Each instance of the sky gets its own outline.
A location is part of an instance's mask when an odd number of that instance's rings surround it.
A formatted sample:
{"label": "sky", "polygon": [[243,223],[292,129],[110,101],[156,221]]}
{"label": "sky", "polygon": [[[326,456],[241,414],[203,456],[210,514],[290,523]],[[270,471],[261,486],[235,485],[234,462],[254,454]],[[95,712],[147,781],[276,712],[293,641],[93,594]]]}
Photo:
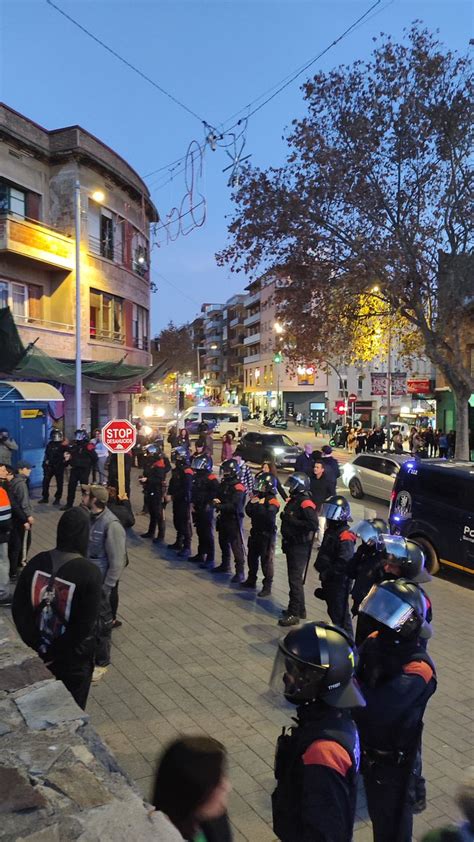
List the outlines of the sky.
{"label": "sky", "polygon": [[[117,151],[145,178],[162,220],[183,201],[187,210],[185,174],[179,165],[171,175],[168,164],[184,156],[192,140],[201,146],[208,131],[202,121],[218,128],[230,126],[229,118],[317,55],[373,4],[374,0],[143,0],[53,0],[61,8],[191,110],[192,115],[116,59],[43,0],[0,0],[0,100],[50,130],[77,123]],[[225,169],[231,162],[225,149],[206,146],[201,173],[195,168],[196,221],[201,222],[204,199],[207,216],[203,225],[173,240],[175,227],[160,229],[161,246],[152,251],[152,276],[159,290],[152,297],[152,335],[172,320],[178,325],[193,319],[204,302],[221,302],[245,288],[248,279],[216,265],[215,253],[226,245],[228,221],[233,209]],[[383,31],[398,40],[414,20],[420,20],[451,48],[466,52],[472,25],[472,0],[384,0],[357,28],[249,120],[242,156],[251,155],[250,163],[263,168],[283,163],[285,155],[284,129],[304,113],[300,84],[311,73],[369,57],[374,47],[373,38]],[[182,220],[188,227],[192,218],[189,214]]]}

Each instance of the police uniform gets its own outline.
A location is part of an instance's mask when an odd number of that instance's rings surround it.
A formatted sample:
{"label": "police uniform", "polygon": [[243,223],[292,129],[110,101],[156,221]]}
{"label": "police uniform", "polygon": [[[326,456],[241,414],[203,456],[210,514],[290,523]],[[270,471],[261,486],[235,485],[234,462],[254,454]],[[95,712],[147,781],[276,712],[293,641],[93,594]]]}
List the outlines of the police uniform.
{"label": "police uniform", "polygon": [[[158,455],[158,457],[144,469],[143,474],[146,480],[145,485],[145,498],[150,518],[148,530],[144,537],[150,537],[158,542],[164,540],[165,532],[164,509],[164,501],[166,477],[167,473],[171,470],[171,465],[167,457],[163,455]],[[155,534],[158,528],[158,534],[155,539]]]}
{"label": "police uniform", "polygon": [[55,504],[58,504],[62,496],[63,488],[65,464],[64,457],[66,446],[62,441],[56,441],[52,440],[46,446],[43,463],[43,472],[42,495],[41,502],[47,503],[49,498],[49,489],[51,480],[54,478],[56,482],[56,491],[54,496]]}
{"label": "police uniform", "polygon": [[71,455],[68,463],[70,466],[70,470],[66,508],[70,508],[73,506],[77,484],[84,485],[89,483],[90,472],[97,462],[97,457],[94,447],[87,438],[78,440],[68,447],[67,452]]}
{"label": "police uniform", "polygon": [[244,581],[245,551],[242,530],[246,492],[244,485],[238,480],[224,479],[220,482],[215,498],[221,501],[215,506],[218,514],[216,523],[222,557],[221,564],[214,572],[230,572],[231,552],[235,561],[235,578]]}
{"label": "police uniform", "polygon": [[343,629],[352,637],[352,624],[348,604],[350,581],[348,574],[348,566],[353,557],[356,535],[348,529],[347,522],[328,520],[322,543],[315,562],[315,567],[320,576],[322,591],[322,597],[326,601],[328,614],[332,622]]}
{"label": "police uniform", "polygon": [[168,494],[172,497],[173,505],[173,522],[176,533],[176,544],[169,546],[179,552],[184,551],[189,551],[191,546],[192,531],[190,513],[190,509],[192,493],[193,473],[191,467],[181,464],[177,464],[172,471],[168,487]]}
{"label": "police uniform", "polygon": [[249,501],[244,509],[251,521],[251,527],[248,542],[248,578],[245,585],[250,588],[256,586],[259,563],[261,563],[263,578],[263,588],[260,595],[270,594],[274,573],[274,560],[276,529],[276,519],[280,506],[274,494],[270,493],[259,501]]}
{"label": "police uniform", "polygon": [[193,519],[198,539],[198,548],[197,555],[192,558],[193,561],[204,563],[211,568],[214,566],[215,549],[214,544],[214,506],[213,501],[216,497],[220,482],[215,474],[204,471],[195,471],[193,479],[191,499],[193,508]]}
{"label": "police uniform", "polygon": [[286,616],[305,619],[306,615],[303,579],[311,550],[313,536],[318,528],[318,521],[315,505],[311,498],[307,491],[290,497],[281,516],[282,549],[286,556],[289,587],[289,603]]}
{"label": "police uniform", "polygon": [[[353,617],[357,616],[360,604],[373,585],[383,580],[382,555],[382,550],[374,546],[362,542],[347,565],[347,574],[349,578],[354,580],[351,592],[353,602],[351,612]],[[364,615],[359,615],[357,619],[355,638],[356,645],[360,646],[374,627]]]}

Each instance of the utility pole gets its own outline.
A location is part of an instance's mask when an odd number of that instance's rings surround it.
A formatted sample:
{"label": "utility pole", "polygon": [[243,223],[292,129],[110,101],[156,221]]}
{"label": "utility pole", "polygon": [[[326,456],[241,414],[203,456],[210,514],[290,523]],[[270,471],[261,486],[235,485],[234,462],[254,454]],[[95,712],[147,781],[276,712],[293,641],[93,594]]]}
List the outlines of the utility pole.
{"label": "utility pole", "polygon": [[75,259],[76,325],[75,387],[76,417],[76,429],[82,428],[82,397],[81,344],[82,322],[81,299],[81,283],[80,270],[81,256],[80,252],[81,242],[81,193],[79,180],[76,180],[74,194],[75,247]]}

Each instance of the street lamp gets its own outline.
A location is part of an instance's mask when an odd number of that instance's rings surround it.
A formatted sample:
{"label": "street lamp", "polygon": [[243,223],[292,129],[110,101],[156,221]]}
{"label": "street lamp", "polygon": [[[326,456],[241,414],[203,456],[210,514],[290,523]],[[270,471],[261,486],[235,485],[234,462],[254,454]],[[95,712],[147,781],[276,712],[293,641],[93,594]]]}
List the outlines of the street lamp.
{"label": "street lamp", "polygon": [[[81,245],[81,188],[80,181],[76,180],[75,184],[74,199],[75,246],[76,319],[76,344],[75,367],[75,389],[76,411],[76,429],[82,428],[82,367],[81,348],[82,320],[81,297],[81,255],[80,251]],[[102,203],[105,199],[105,194],[100,190],[96,190],[91,194],[91,198],[98,203]]]}

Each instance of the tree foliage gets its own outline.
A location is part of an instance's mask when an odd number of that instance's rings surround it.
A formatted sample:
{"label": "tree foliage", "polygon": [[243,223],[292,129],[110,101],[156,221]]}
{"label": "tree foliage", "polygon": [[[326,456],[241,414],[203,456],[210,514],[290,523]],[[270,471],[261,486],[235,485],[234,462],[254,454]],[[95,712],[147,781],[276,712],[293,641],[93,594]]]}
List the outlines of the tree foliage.
{"label": "tree foliage", "polygon": [[[251,275],[273,269],[281,276],[278,293],[280,314],[293,338],[289,352],[295,359],[352,359],[361,336],[374,337],[377,329],[384,334],[386,317],[401,327],[400,331],[442,371],[457,401],[459,450],[467,451],[467,401],[474,388],[474,381],[463,352],[460,310],[473,271],[459,271],[459,257],[473,253],[472,176],[468,161],[473,139],[472,77],[468,60],[444,48],[431,33],[414,24],[399,45],[383,34],[368,63],[360,62],[318,74],[302,87],[307,108],[306,117],[293,123],[288,138],[289,153],[285,166],[264,171],[249,167],[234,198],[237,209],[229,227],[230,243],[216,258],[238,272],[241,268]],[[376,302],[367,294],[376,284],[380,291]],[[443,256],[446,271],[440,272],[440,252]]]}
{"label": "tree foliage", "polygon": [[189,325],[176,326],[171,320],[166,327],[157,335],[153,341],[155,348],[153,352],[153,362],[157,363],[163,360],[168,360],[174,372],[184,373],[188,371],[196,372],[196,352],[193,348],[191,333]]}

